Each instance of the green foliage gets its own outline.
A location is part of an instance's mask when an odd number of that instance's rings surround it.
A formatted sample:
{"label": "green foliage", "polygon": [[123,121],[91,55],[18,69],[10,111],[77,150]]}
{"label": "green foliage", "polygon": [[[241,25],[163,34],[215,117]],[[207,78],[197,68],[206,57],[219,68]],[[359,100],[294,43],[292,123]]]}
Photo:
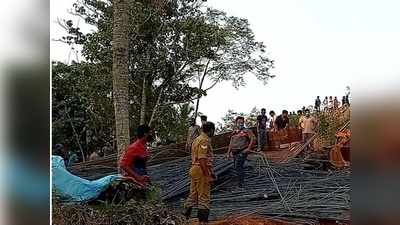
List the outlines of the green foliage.
{"label": "green foliage", "polygon": [[334,144],[336,139],[335,135],[339,128],[340,129],[350,118],[350,108],[348,108],[343,112],[340,111],[341,109],[331,112],[326,112],[316,113],[315,115],[316,117],[319,121],[319,125],[317,128],[317,132],[320,136],[321,141],[323,146],[327,146],[332,145]]}
{"label": "green foliage", "polygon": [[216,132],[218,133],[222,133],[234,130],[236,125],[235,126],[235,121],[236,117],[241,116],[245,117],[245,126],[248,127],[252,127],[256,126],[257,122],[257,116],[261,114],[259,109],[256,108],[256,107],[252,107],[254,108],[249,112],[251,113],[238,113],[230,109],[228,111],[222,119],[222,123],[218,121]]}
{"label": "green foliage", "polygon": [[132,200],[124,204],[113,204],[109,205],[103,204],[98,205],[74,204],[62,204],[53,198],[52,211],[52,224],[57,225],[66,225],[87,224],[94,225],[96,224],[111,225],[130,224],[135,225],[153,225],[170,224],[181,225],[186,224],[185,219],[181,214],[172,210],[160,202],[141,202]]}
{"label": "green foliage", "polygon": [[176,142],[178,143],[187,141],[186,140],[188,127],[190,126],[189,122],[189,118],[191,118],[194,109],[192,105],[188,104],[181,104],[174,107],[170,107],[163,110],[163,115],[161,115],[155,124],[157,128],[157,136],[162,138],[160,144],[167,144],[171,142]]}
{"label": "green foliage", "polygon": [[[192,101],[205,95],[208,91],[222,81],[231,81],[235,88],[245,85],[244,75],[248,73],[254,74],[259,80],[265,83],[272,77],[270,71],[274,62],[267,57],[264,43],[257,42],[247,20],[229,15],[221,11],[205,7],[201,1],[173,0],[162,6],[162,10],[156,9],[146,1],[129,1],[129,8],[129,70],[130,77],[129,90],[131,131],[139,125],[141,109],[145,109],[145,120],[154,126],[162,143],[185,140],[189,118],[193,116]],[[53,90],[55,94],[53,101],[54,116],[53,139],[54,143],[60,142],[69,144],[72,150],[78,150],[78,139],[86,152],[92,146],[101,146],[108,142],[114,147],[114,130],[112,96],[112,5],[112,0],[80,0],[73,4],[72,13],[84,19],[86,23],[95,27],[91,33],[84,33],[70,20],[64,20],[61,24],[66,30],[68,34],[60,39],[70,45],[80,45],[85,62],[68,65],[57,62],[53,63]],[[201,84],[206,79],[211,86],[194,85],[197,80]],[[141,101],[143,89],[147,100],[143,106]],[[77,138],[73,136],[72,125],[76,128]],[[143,82],[144,77],[147,82]]]}
{"label": "green foliage", "polygon": [[160,203],[161,201],[161,189],[158,187],[153,185],[151,186],[150,186],[146,192],[146,202],[151,203]]}
{"label": "green foliage", "polygon": [[291,114],[293,115],[289,115],[289,126],[292,127],[298,127],[298,123],[300,118],[300,115],[296,114]]}
{"label": "green foliage", "polygon": [[78,151],[79,147],[73,129],[74,128],[78,136],[78,140],[84,149],[86,154],[89,154],[90,148],[101,147],[108,143],[112,143],[113,137],[113,117],[111,116],[113,112],[112,100],[109,96],[111,92],[112,88],[111,80],[106,78],[110,72],[106,69],[92,63],[72,63],[70,66],[62,63],[53,63],[52,76],[52,96],[53,106],[52,115],[53,143],[64,143],[73,151]]}

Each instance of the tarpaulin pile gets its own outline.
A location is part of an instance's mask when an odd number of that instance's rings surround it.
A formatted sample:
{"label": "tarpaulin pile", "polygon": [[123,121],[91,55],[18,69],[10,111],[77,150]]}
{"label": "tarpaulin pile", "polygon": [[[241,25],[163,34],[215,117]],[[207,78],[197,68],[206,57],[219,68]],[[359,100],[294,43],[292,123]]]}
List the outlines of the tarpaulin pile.
{"label": "tarpaulin pile", "polygon": [[111,185],[115,182],[123,180],[120,176],[116,175],[111,175],[92,181],[87,180],[74,175],[67,171],[65,167],[64,160],[59,156],[52,156],[52,188],[53,192],[61,201],[76,202],[87,202],[95,199]]}

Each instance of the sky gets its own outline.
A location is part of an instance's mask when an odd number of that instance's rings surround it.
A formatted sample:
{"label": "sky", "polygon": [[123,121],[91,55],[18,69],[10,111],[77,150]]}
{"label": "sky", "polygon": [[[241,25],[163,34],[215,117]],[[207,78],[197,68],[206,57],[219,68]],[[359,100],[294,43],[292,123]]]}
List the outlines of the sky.
{"label": "sky", "polygon": [[[208,116],[209,121],[219,122],[229,109],[239,112],[249,113],[253,107],[264,108],[278,112],[284,109],[293,111],[305,106],[312,105],[316,96],[337,96],[340,100],[346,90],[346,86],[350,86],[352,98],[362,93],[374,94],[389,89],[397,90],[400,73],[400,12],[400,1],[394,0],[337,0],[333,1],[309,0],[249,0],[245,1],[235,0],[208,0],[206,4],[211,7],[224,11],[231,15],[248,19],[257,41],[262,41],[267,47],[268,56],[275,61],[275,67],[272,72],[276,77],[270,80],[266,86],[251,75],[246,76],[247,85],[236,90],[229,82],[220,83],[208,92],[207,96],[201,98],[199,111]],[[67,11],[72,5],[75,0],[51,0],[51,38],[58,38],[64,34],[55,22],[57,18],[71,18],[76,22],[84,23],[69,15]],[[70,53],[70,47],[58,42],[51,41],[51,59],[67,62],[76,56]]]}

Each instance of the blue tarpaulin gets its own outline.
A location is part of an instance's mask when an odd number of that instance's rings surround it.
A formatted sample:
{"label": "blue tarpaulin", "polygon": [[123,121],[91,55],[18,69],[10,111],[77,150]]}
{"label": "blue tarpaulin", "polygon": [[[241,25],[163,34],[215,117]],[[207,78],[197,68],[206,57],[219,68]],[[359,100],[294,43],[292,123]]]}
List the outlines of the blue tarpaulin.
{"label": "blue tarpaulin", "polygon": [[101,178],[97,180],[91,181],[84,179],[72,174],[65,168],[64,161],[61,156],[52,156],[52,187],[58,197],[65,201],[85,202],[96,199],[100,194],[104,191],[115,181],[121,179],[121,177],[117,175],[111,175]]}

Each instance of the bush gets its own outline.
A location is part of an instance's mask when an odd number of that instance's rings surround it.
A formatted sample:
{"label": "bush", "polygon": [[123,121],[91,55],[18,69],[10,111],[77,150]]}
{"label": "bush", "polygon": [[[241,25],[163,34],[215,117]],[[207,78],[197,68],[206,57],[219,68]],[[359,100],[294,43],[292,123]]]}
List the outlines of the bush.
{"label": "bush", "polygon": [[129,225],[181,225],[185,224],[185,220],[183,216],[168,208],[163,203],[149,202],[140,202],[132,200],[124,204],[117,204],[119,205],[111,204],[92,205],[82,204],[61,204],[58,200],[53,200],[52,209],[52,224],[55,225]]}

